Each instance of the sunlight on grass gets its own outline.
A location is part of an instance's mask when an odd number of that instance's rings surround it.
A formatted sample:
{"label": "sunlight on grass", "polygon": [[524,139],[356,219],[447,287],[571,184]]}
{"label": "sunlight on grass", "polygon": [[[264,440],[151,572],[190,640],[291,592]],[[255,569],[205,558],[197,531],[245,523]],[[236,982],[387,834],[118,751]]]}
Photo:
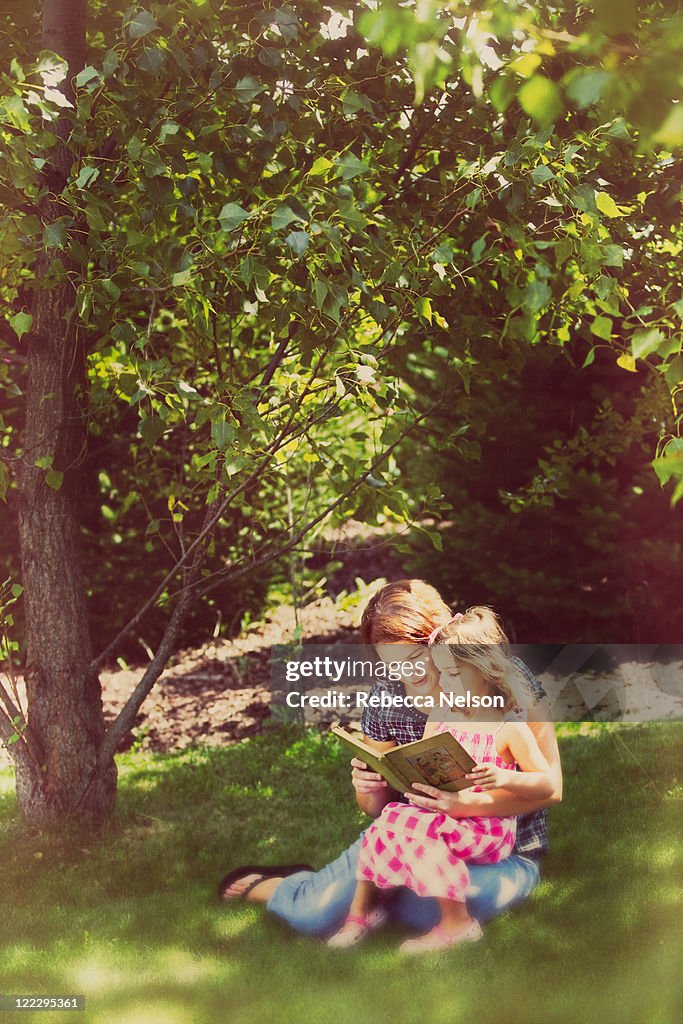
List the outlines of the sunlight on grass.
{"label": "sunlight on grass", "polygon": [[230,939],[236,938],[245,932],[250,928],[258,921],[260,912],[255,908],[251,910],[229,915],[227,914],[215,919],[213,926],[213,933],[217,936]]}
{"label": "sunlight on grass", "polygon": [[133,1006],[117,1008],[112,1014],[106,1013],[98,1017],[98,1024],[195,1024],[196,1019],[191,1009],[183,1008],[174,1003],[166,1003],[161,999],[155,998],[147,1001],[136,1002]]}
{"label": "sunlight on grass", "polygon": [[7,769],[0,770],[0,796],[13,793],[15,785],[15,774],[13,769],[9,768]]}
{"label": "sunlight on grass", "polygon": [[[622,729],[617,743],[612,728],[584,723],[559,730],[567,783],[565,801],[551,811],[551,853],[543,865],[543,880],[529,901],[486,927],[484,943],[408,962],[397,951],[405,933],[388,927],[345,956],[292,932],[254,904],[219,904],[214,895],[218,878],[237,863],[309,860],[322,866],[353,841],[365,820],[354,806],[348,790],[348,761],[325,737],[275,730],[233,747],[155,757],[137,752],[119,757],[120,781],[117,816],[101,835],[58,838],[20,830],[15,822],[11,772],[1,773],[0,811],[9,827],[0,838],[0,968],[4,991],[84,992],[88,1008],[77,1024],[261,1024],[269,1019],[285,1024],[334,1019],[335,1024],[358,1024],[368,1018],[369,999],[382,992],[372,1009],[373,1024],[446,1024],[483,1018],[495,1024],[523,1006],[523,1024],[674,1024],[680,944],[681,879],[678,804],[661,796],[678,785],[682,731],[672,725]],[[68,1018],[41,1013],[43,1024]]]}

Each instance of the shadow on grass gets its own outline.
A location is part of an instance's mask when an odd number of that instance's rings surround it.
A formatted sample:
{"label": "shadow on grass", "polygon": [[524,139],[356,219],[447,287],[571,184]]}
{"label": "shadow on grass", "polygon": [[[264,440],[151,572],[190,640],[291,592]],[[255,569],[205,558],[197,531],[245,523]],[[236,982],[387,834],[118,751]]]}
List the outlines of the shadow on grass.
{"label": "shadow on grass", "polygon": [[213,898],[219,876],[234,863],[309,859],[320,867],[354,840],[364,821],[350,799],[347,756],[328,738],[286,730],[267,730],[261,737],[224,749],[198,749],[171,756],[128,754],[120,759],[119,804],[115,821],[98,836],[53,837],[20,831],[12,821],[13,798],[2,797],[0,815],[8,827],[0,844],[3,949],[0,958],[4,992],[83,992],[89,1001],[86,1014],[39,1014],[39,1021],[91,1020],[94,1024],[219,1024],[228,1019],[239,1022],[323,1020],[333,1001],[335,1021],[387,1020],[449,1022],[482,1017],[495,1024],[589,1021],[670,1024],[676,1021],[677,948],[680,953],[680,725],[620,727],[586,724],[559,728],[566,782],[565,802],[551,812],[551,854],[543,868],[543,881],[529,902],[489,926],[483,944],[406,964],[396,953],[400,935],[390,928],[345,957],[293,934],[253,905],[219,906]]}

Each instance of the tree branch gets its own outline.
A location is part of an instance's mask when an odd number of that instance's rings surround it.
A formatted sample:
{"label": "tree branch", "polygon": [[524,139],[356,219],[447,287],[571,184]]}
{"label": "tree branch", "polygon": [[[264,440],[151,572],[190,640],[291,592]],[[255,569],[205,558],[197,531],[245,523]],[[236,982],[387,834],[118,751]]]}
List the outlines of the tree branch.
{"label": "tree branch", "polygon": [[217,509],[205,522],[197,537],[188,546],[164,577],[144,604],[97,657],[91,663],[90,670],[96,673],[100,670],[106,659],[126,635],[141,621],[144,616],[154,605],[168,584],[172,581],[179,569],[186,565],[190,558],[202,543],[208,540],[219,520],[230,505],[252,482],[259,479],[274,456],[290,439],[291,426],[296,415],[308,394],[327,354],[323,351],[311,372],[309,380],[291,411],[284,426],[266,451],[265,455],[251,473],[221,501],[212,505],[210,509]]}
{"label": "tree branch", "polygon": [[[40,758],[37,754],[37,744],[27,723],[22,731],[16,720],[26,721],[22,711],[14,702],[2,683],[0,683],[0,737],[15,765],[21,765],[35,772],[40,769]],[[18,732],[20,738],[13,743],[8,742]]]}
{"label": "tree branch", "polygon": [[433,405],[414,420],[401,434],[371,465],[350,487],[321,513],[308,522],[286,543],[280,546],[274,551],[267,552],[270,542],[266,542],[260,549],[261,556],[238,564],[214,575],[213,582],[197,591],[196,598],[201,598],[226,582],[239,577],[286,554],[299,543],[302,538],[327,517],[360,487],[389,456],[396,447],[417,427],[420,422],[433,412],[437,406]]}

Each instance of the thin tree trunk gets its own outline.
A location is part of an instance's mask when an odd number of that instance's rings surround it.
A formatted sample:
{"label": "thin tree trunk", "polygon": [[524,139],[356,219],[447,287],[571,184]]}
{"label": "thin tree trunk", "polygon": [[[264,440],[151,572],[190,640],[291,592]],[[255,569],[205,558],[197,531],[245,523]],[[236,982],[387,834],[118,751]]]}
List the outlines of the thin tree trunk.
{"label": "thin tree trunk", "polygon": [[[41,768],[38,772],[25,762],[17,765],[17,792],[21,813],[29,823],[43,825],[58,824],[76,814],[91,821],[101,821],[112,811],[117,777],[113,761],[100,768],[93,785],[92,776],[105,730],[98,674],[91,669],[92,651],[80,554],[79,484],[87,434],[84,350],[75,321],[73,286],[67,280],[50,284],[48,278],[58,257],[68,270],[73,269],[63,251],[44,253],[36,263],[32,310],[33,322],[28,348],[28,379],[23,463],[19,475],[20,493],[19,526],[26,622],[26,678],[30,728],[37,744]],[[86,0],[43,0],[43,45],[69,62],[69,76],[62,89],[72,99],[70,81],[84,65]],[[61,142],[55,145],[47,178],[51,191],[40,212],[47,224],[66,212],[58,200],[70,173],[73,156],[64,143],[69,129],[67,118],[56,125]],[[61,486],[49,486],[45,469],[35,465],[37,459],[51,459],[52,470],[64,474]],[[80,799],[89,779],[87,800]],[[52,484],[59,484],[59,476],[51,475]]]}

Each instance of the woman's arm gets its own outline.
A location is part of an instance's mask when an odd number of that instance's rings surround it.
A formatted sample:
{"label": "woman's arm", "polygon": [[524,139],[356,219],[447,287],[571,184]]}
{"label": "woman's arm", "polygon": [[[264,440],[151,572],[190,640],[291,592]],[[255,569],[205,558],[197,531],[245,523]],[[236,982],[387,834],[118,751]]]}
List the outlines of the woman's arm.
{"label": "woman's arm", "polygon": [[482,787],[483,791],[502,788],[513,794],[528,798],[544,799],[551,796],[555,788],[546,759],[542,755],[534,735],[525,723],[509,722],[499,732],[500,741],[504,744],[502,756],[509,755],[522,768],[522,772],[498,767],[494,764],[485,763],[478,766],[466,777]]}
{"label": "woman's arm", "polygon": [[[372,817],[377,817],[387,803],[397,798],[398,794],[388,784],[381,775],[368,768],[367,764],[354,757],[351,762],[352,766],[352,784],[354,788],[356,801],[359,808]],[[380,753],[398,745],[393,741],[379,742],[363,734],[363,741]]]}

